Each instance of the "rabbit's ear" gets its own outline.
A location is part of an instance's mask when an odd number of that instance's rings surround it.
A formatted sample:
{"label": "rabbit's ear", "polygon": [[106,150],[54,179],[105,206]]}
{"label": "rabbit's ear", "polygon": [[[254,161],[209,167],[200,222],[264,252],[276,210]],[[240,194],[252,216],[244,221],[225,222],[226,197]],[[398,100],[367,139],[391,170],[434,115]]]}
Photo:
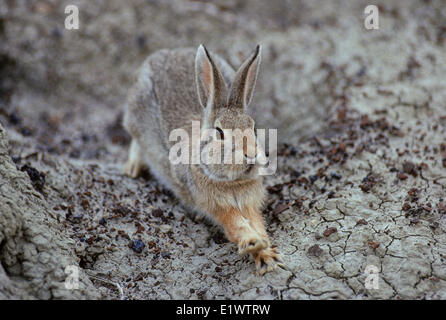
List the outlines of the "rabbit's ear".
{"label": "rabbit's ear", "polygon": [[[199,100],[202,107],[212,109],[224,105],[226,101],[225,100],[227,93],[226,85],[223,77],[206,48],[202,45],[200,45],[196,53],[195,66],[195,78]],[[209,113],[210,109],[205,111]]]}
{"label": "rabbit's ear", "polygon": [[251,101],[253,94],[261,59],[261,46],[257,44],[256,48],[249,58],[244,62],[237,72],[232,83],[228,100],[228,106],[234,108],[243,108],[244,111]]}

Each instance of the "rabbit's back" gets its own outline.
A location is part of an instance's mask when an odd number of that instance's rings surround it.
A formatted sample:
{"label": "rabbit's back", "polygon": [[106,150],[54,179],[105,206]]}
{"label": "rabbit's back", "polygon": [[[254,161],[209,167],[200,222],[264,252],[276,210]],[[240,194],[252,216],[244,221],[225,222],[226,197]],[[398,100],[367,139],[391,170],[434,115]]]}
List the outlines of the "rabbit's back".
{"label": "rabbit's back", "polygon": [[157,101],[158,108],[155,112],[159,112],[162,128],[165,133],[170,133],[173,129],[186,127],[190,125],[192,120],[200,120],[202,112],[196,91],[194,71],[195,57],[195,50],[186,48],[171,50],[162,50],[157,52],[148,58],[146,62],[151,70],[149,71],[153,86],[152,93]]}
{"label": "rabbit's back", "polygon": [[200,119],[201,111],[196,92],[194,74],[194,49],[177,49],[175,50],[160,50],[149,56],[143,64],[139,72],[137,82],[131,90],[128,98],[124,123],[125,127],[135,136],[143,140],[151,139],[152,144],[159,141],[164,147],[168,147],[168,136],[172,129],[183,127],[188,124],[194,119]]}

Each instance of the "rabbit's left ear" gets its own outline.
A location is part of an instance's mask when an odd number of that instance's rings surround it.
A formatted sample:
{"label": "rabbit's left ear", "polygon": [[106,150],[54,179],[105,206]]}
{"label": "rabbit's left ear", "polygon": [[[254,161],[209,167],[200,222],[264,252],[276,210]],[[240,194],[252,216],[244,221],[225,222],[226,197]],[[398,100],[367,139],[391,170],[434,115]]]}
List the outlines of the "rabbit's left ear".
{"label": "rabbit's left ear", "polygon": [[198,96],[201,105],[205,110],[209,115],[213,109],[220,107],[226,103],[226,99],[227,91],[225,82],[221,73],[208,51],[203,45],[200,45],[197,51],[195,61],[195,79],[197,88]]}
{"label": "rabbit's left ear", "polygon": [[237,72],[232,83],[228,100],[228,106],[231,108],[243,108],[245,111],[250,102],[251,102],[257,78],[259,68],[261,60],[261,46],[257,44],[256,48],[249,58],[244,62]]}

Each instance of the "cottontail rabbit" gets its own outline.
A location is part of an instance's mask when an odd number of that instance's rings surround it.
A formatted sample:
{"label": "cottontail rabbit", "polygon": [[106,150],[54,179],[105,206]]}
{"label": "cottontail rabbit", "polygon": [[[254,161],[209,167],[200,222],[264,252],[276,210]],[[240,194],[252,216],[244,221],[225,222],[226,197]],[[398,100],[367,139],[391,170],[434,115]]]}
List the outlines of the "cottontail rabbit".
{"label": "cottontail rabbit", "polygon": [[[129,93],[124,119],[124,125],[132,137],[128,160],[124,168],[125,175],[136,178],[144,165],[148,166],[152,174],[178,197],[186,207],[210,216],[223,227],[228,238],[238,245],[239,254],[251,253],[255,260],[258,273],[262,274],[283,265],[276,247],[271,247],[261,214],[261,208],[265,195],[262,178],[258,173],[258,165],[247,162],[264,153],[255,142],[254,120],[246,114],[246,109],[252,97],[260,63],[260,45],[236,72],[221,58],[208,52],[204,46],[200,45],[197,51],[190,49],[160,50],[149,56],[143,64],[136,83]],[[227,136],[228,129],[241,129],[249,139],[243,139],[243,154],[246,158],[243,163],[173,164],[169,159],[169,150],[176,142],[168,141],[172,130],[181,128],[192,134],[192,121],[200,121],[199,136],[206,129],[217,129],[217,133],[206,140],[201,136],[200,151],[221,142],[241,134],[236,130]]]}

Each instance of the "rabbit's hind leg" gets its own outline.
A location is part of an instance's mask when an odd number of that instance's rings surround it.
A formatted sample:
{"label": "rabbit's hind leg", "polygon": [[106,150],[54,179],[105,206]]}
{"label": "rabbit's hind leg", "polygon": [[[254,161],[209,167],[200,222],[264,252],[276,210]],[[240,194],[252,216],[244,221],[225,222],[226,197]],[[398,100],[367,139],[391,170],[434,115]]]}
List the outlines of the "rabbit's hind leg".
{"label": "rabbit's hind leg", "polygon": [[144,165],[143,163],[143,159],[140,146],[136,139],[133,138],[130,146],[128,159],[124,166],[124,174],[132,178],[135,178],[139,176]]}

